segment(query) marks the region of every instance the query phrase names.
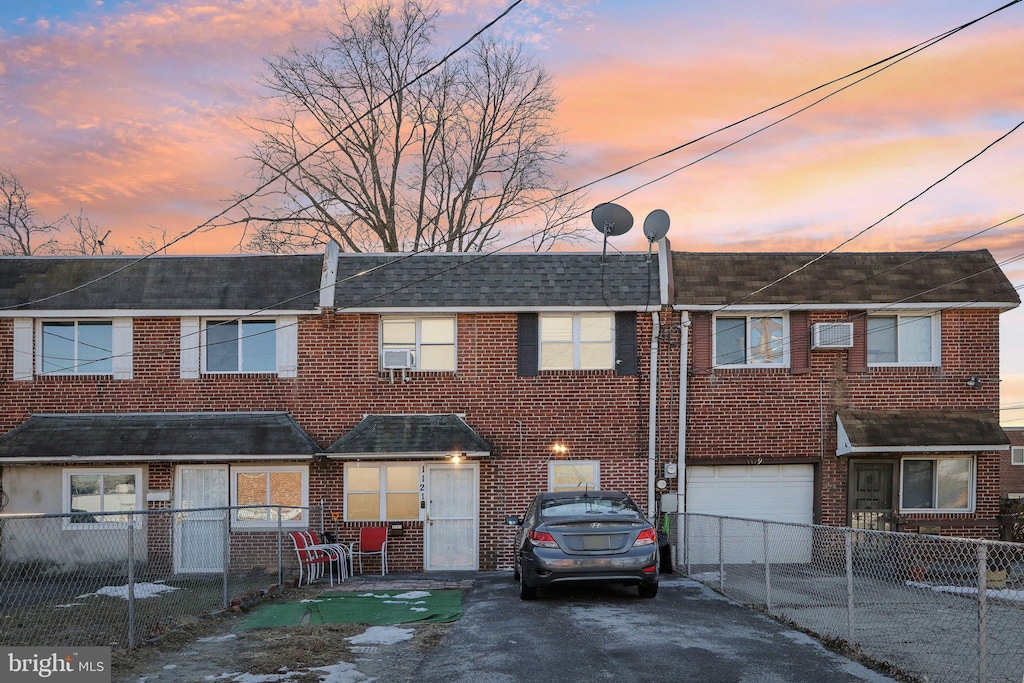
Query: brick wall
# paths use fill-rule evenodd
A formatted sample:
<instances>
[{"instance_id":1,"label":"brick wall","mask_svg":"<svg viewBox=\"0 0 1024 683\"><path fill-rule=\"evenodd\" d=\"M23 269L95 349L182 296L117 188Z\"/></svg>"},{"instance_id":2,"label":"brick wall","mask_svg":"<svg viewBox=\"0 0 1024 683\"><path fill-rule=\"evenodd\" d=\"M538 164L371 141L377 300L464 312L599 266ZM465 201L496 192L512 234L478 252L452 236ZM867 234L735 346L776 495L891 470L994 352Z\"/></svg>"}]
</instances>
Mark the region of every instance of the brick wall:
<instances>
[{"instance_id":1,"label":"brick wall","mask_svg":"<svg viewBox=\"0 0 1024 683\"><path fill-rule=\"evenodd\" d=\"M1024 465L1012 465L1011 460L1011 452L1007 451L1000 456L1000 491L1001 495L1012 494L1024 494ZM1010 439L1011 447L1024 447L1024 428L1020 427L1004 428Z\"/></svg>"}]
</instances>

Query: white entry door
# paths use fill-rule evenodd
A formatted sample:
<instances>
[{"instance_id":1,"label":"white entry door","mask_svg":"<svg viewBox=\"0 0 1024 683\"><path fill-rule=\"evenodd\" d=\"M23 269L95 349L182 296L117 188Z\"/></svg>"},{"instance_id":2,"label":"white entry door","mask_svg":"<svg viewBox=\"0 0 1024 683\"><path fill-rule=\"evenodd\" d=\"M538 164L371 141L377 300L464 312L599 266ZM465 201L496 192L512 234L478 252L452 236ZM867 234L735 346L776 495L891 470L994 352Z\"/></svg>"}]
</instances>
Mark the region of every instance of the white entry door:
<instances>
[{"instance_id":1,"label":"white entry door","mask_svg":"<svg viewBox=\"0 0 1024 683\"><path fill-rule=\"evenodd\" d=\"M225 507L229 504L228 471L227 466L182 466L177 468L175 507L184 511L174 514L174 564L176 573L201 573L222 572L224 567L224 554L226 510L198 510L197 508Z\"/></svg>"},{"instance_id":2,"label":"white entry door","mask_svg":"<svg viewBox=\"0 0 1024 683\"><path fill-rule=\"evenodd\" d=\"M426 500L425 569L429 571L450 570L478 570L478 538L479 516L478 506L479 466L475 463L433 464L426 466Z\"/></svg>"}]
</instances>

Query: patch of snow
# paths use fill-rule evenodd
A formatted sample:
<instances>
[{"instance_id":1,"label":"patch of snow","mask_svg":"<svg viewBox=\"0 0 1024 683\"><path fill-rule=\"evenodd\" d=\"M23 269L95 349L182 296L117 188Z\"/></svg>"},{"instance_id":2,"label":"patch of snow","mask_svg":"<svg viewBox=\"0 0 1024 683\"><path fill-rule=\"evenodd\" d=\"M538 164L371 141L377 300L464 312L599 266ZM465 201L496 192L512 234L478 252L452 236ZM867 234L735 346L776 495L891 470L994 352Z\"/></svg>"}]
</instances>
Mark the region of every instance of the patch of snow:
<instances>
[{"instance_id":1,"label":"patch of snow","mask_svg":"<svg viewBox=\"0 0 1024 683\"><path fill-rule=\"evenodd\" d=\"M408 592L393 596L394 599L403 600L412 600L425 597L429 597L432 593L425 591L410 591Z\"/></svg>"},{"instance_id":2,"label":"patch of snow","mask_svg":"<svg viewBox=\"0 0 1024 683\"><path fill-rule=\"evenodd\" d=\"M428 608L416 607L410 607L410 610L413 611L421 612L425 612L429 611Z\"/></svg>"},{"instance_id":3,"label":"patch of snow","mask_svg":"<svg viewBox=\"0 0 1024 683\"><path fill-rule=\"evenodd\" d=\"M322 599L303 599L298 602L303 603L320 603L325 601Z\"/></svg>"},{"instance_id":4,"label":"patch of snow","mask_svg":"<svg viewBox=\"0 0 1024 683\"><path fill-rule=\"evenodd\" d=\"M324 672L320 679L320 683L351 683L368 680L365 676L358 671L354 665L344 662L339 662L338 664L322 667L311 668L309 672Z\"/></svg>"},{"instance_id":5,"label":"patch of snow","mask_svg":"<svg viewBox=\"0 0 1024 683\"><path fill-rule=\"evenodd\" d=\"M137 599L155 597L165 592L180 590L179 588L155 583L147 583L136 583L134 586L134 597ZM94 593L83 594L75 597L78 599L103 595L111 597L118 597L128 600L128 584L121 586L108 586L101 588Z\"/></svg>"},{"instance_id":6,"label":"patch of snow","mask_svg":"<svg viewBox=\"0 0 1024 683\"><path fill-rule=\"evenodd\" d=\"M413 638L413 630L391 626L372 626L363 633L345 639L354 644L379 644L386 645L408 640Z\"/></svg>"},{"instance_id":7,"label":"patch of snow","mask_svg":"<svg viewBox=\"0 0 1024 683\"><path fill-rule=\"evenodd\" d=\"M55 605L54 607L57 608L68 608L76 606L81 606L85 604L83 603L76 602L72 603Z\"/></svg>"},{"instance_id":8,"label":"patch of snow","mask_svg":"<svg viewBox=\"0 0 1024 683\"><path fill-rule=\"evenodd\" d=\"M237 634L229 633L218 636L211 636L197 639L197 642L204 643L217 643L229 641L237 638Z\"/></svg>"},{"instance_id":9,"label":"patch of snow","mask_svg":"<svg viewBox=\"0 0 1024 683\"><path fill-rule=\"evenodd\" d=\"M911 581L906 581L905 585L917 588L925 588L935 592L959 595L977 595L978 591L977 587L943 586ZM1024 602L1024 590L1000 589L987 589L986 593L986 597L1015 602Z\"/></svg>"},{"instance_id":10,"label":"patch of snow","mask_svg":"<svg viewBox=\"0 0 1024 683\"><path fill-rule=\"evenodd\" d=\"M208 676L203 680L216 681L224 681L232 683L279 683L292 680L307 673L318 673L320 683L356 683L369 680L356 669L355 665L343 662L337 664L328 666L311 668L307 670L288 671L284 673L272 674L255 674L238 672L224 673L217 676Z\"/></svg>"},{"instance_id":11,"label":"patch of snow","mask_svg":"<svg viewBox=\"0 0 1024 683\"><path fill-rule=\"evenodd\" d=\"M172 670L177 668L177 664L168 664L163 667L166 670Z\"/></svg>"}]
</instances>

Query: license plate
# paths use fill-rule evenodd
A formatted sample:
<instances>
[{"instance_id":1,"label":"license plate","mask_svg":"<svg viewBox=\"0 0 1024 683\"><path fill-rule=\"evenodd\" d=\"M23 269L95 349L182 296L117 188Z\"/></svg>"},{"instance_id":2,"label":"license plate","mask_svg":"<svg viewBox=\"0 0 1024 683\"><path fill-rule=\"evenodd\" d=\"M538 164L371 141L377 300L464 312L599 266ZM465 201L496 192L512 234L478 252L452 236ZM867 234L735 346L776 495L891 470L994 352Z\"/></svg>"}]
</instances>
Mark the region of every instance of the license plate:
<instances>
[{"instance_id":1,"label":"license plate","mask_svg":"<svg viewBox=\"0 0 1024 683\"><path fill-rule=\"evenodd\" d=\"M607 535L588 535L583 537L583 544L584 550L606 550L610 549L610 537Z\"/></svg>"}]
</instances>

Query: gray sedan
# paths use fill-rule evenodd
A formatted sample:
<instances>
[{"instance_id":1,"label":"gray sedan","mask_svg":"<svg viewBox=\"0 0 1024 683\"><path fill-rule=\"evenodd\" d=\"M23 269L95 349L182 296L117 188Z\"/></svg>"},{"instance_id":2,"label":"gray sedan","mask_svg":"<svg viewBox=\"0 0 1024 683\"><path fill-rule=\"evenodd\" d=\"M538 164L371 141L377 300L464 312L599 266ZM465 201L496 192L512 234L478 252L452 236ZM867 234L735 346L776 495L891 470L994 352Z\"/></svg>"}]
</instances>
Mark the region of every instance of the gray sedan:
<instances>
[{"instance_id":1,"label":"gray sedan","mask_svg":"<svg viewBox=\"0 0 1024 683\"><path fill-rule=\"evenodd\" d=\"M653 598L658 592L658 533L637 505L624 493L609 491L540 492L522 517L512 516L506 518L506 523L519 527L515 543L514 577L520 584L520 596L524 601L536 598L538 589L562 582L589 581L604 581L637 586L641 598Z\"/></svg>"}]
</instances>

